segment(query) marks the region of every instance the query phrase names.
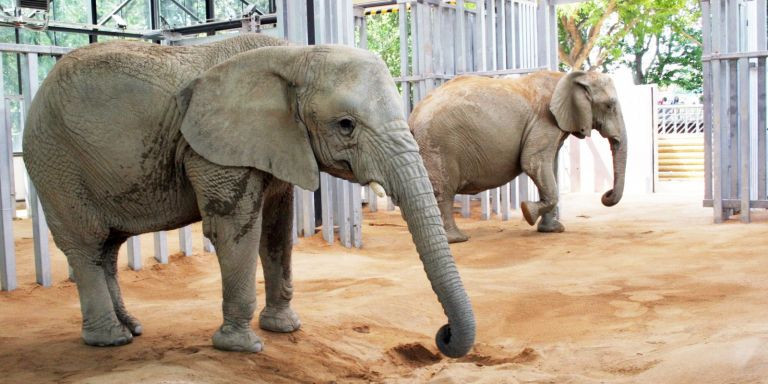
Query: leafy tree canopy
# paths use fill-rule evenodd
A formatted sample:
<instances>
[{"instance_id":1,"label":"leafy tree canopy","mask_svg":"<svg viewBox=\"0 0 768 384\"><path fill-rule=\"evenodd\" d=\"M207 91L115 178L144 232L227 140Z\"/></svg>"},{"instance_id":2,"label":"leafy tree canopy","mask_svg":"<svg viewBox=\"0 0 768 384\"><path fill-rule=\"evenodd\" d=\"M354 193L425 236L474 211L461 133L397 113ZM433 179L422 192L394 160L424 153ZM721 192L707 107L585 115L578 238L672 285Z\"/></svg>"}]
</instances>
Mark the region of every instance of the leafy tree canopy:
<instances>
[{"instance_id":1,"label":"leafy tree canopy","mask_svg":"<svg viewBox=\"0 0 768 384\"><path fill-rule=\"evenodd\" d=\"M701 12L697 0L638 0L630 1L608 0L591 0L587 2L562 6L558 8L559 40L558 52L562 68L609 71L623 65L631 69L636 84L654 83L663 86L676 85L686 90L701 91L701 37L700 24Z\"/></svg>"}]
</instances>

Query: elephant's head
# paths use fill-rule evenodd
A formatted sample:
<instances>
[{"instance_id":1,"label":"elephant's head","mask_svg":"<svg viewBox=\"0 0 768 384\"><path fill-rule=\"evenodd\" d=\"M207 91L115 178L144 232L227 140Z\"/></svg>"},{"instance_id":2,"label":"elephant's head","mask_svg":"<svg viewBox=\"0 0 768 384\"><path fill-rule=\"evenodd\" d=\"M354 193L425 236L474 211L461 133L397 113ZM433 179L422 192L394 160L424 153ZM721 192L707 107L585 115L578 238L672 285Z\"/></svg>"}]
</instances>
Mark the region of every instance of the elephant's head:
<instances>
[{"instance_id":1,"label":"elephant's head","mask_svg":"<svg viewBox=\"0 0 768 384\"><path fill-rule=\"evenodd\" d=\"M379 183L400 206L432 287L442 304L449 323L438 331L436 341L441 352L450 357L464 356L474 344L475 330L474 315L453 260L430 183L416 144L406 123L400 97L383 61L367 51L341 46L281 46L262 48L237 55L208 71L188 85L178 96L180 110L184 114L181 131L191 148L211 162L224 165L253 167L270 173L280 179L309 190L317 190L320 170L362 184Z\"/></svg>"},{"instance_id":2,"label":"elephant's head","mask_svg":"<svg viewBox=\"0 0 768 384\"><path fill-rule=\"evenodd\" d=\"M601 201L606 206L613 206L621 200L623 194L627 152L627 139L624 120L612 80L608 76L593 72L574 71L564 76L557 83L550 105L550 109L557 121L558 125L563 131L571 133L578 137L583 138L590 135L592 128L596 129L601 135L609 140L613 156L614 182L614 187L603 195Z\"/></svg>"}]
</instances>

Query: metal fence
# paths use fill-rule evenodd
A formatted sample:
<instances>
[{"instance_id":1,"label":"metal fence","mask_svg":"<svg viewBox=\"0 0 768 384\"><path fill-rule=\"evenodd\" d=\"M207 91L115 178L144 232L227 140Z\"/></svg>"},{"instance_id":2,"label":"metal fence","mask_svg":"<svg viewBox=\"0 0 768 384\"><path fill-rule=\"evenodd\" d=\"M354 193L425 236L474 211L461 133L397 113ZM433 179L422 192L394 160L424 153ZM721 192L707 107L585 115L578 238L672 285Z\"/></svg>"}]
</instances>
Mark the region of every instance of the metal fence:
<instances>
[{"instance_id":1,"label":"metal fence","mask_svg":"<svg viewBox=\"0 0 768 384\"><path fill-rule=\"evenodd\" d=\"M750 208L768 208L768 200L766 184L766 170L768 163L766 156L766 58L768 54L766 43L766 0L702 0L704 103L705 135L705 192L704 205L714 207L714 222L721 222L738 213L742 222L750 222Z\"/></svg>"},{"instance_id":2,"label":"metal fence","mask_svg":"<svg viewBox=\"0 0 768 384\"><path fill-rule=\"evenodd\" d=\"M703 105L661 105L657 107L657 135L702 135L704 132L704 126Z\"/></svg>"},{"instance_id":3,"label":"metal fence","mask_svg":"<svg viewBox=\"0 0 768 384\"><path fill-rule=\"evenodd\" d=\"M513 76L541 70L557 68L557 42L555 6L560 1L490 0L469 1L411 0L377 2L376 6L397 11L399 22L401 75L395 79L401 85L403 102L409 114L415 104L435 88L457 75L468 74L487 76ZM510 219L510 210L518 208L520 201L537 198L537 190L528 177L522 175L504 186L480 193L476 196L481 202L481 218L487 221L495 212L504 220ZM460 195L456 197L462 204L461 214L465 217L470 217L470 195ZM370 11L370 7L360 6L358 25L365 26L365 14L376 13Z\"/></svg>"},{"instance_id":4,"label":"metal fence","mask_svg":"<svg viewBox=\"0 0 768 384\"><path fill-rule=\"evenodd\" d=\"M397 80L403 88L403 99L408 111L432 89L458 74L469 73L490 76L522 74L543 68L555 68L557 62L554 3L511 0L486 0L473 3L473 9L467 9L463 0L451 4L437 0L379 1L379 5L398 7L400 14L401 65L404 73ZM357 40L360 47L366 47L365 7L353 7L352 0L321 0L307 1L281 0L276 2L277 13L241 23L244 30L261 31L299 43L335 43L351 45ZM362 246L362 203L367 201L370 211L377 211L380 202L370 189L322 173L319 199L323 238L333 244L337 232L342 246L357 247ZM11 290L17 286L12 225L12 218L15 213L12 178L22 175L12 175L13 151L9 119L1 119L0 124L0 150L0 276L0 289ZM519 201L535 195L535 189L526 177L521 177L511 183L479 195L483 209L482 218L487 219L495 212L504 220L509 219L510 210L519 206ZM33 186L29 182L27 204L33 223L37 282L44 286L52 285L47 225ZM60 56L70 49L57 47L0 44L0 52L20 53L23 96L22 106L28 106L38 86L37 65L39 55ZM296 187L294 195L294 241L300 236L312 236L316 229L315 193ZM223 38L218 35L194 39L184 38L180 32L166 31L152 36L165 38L165 44L178 45L197 44ZM169 251L166 231L154 233L154 257L161 263L167 263ZM143 268L138 236L127 241L128 266L133 269ZM192 251L191 229L186 227L179 230L180 251L188 256ZM464 216L469 216L469 196L462 196ZM275 20L277 28L262 28L261 21L269 19ZM203 239L204 250L215 251L210 241ZM389 199L385 205L390 211L395 208Z\"/></svg>"}]
</instances>

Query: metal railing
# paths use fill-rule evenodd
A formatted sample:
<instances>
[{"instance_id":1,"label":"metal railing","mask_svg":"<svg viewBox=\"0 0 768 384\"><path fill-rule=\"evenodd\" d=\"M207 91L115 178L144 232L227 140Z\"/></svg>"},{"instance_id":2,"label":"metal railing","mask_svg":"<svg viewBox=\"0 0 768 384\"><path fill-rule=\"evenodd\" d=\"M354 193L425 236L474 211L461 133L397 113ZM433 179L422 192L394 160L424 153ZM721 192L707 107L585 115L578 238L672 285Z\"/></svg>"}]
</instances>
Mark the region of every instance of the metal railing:
<instances>
[{"instance_id":1,"label":"metal railing","mask_svg":"<svg viewBox=\"0 0 768 384\"><path fill-rule=\"evenodd\" d=\"M702 105L659 105L657 108L657 134L662 135L701 135L704 131L704 118Z\"/></svg>"}]
</instances>

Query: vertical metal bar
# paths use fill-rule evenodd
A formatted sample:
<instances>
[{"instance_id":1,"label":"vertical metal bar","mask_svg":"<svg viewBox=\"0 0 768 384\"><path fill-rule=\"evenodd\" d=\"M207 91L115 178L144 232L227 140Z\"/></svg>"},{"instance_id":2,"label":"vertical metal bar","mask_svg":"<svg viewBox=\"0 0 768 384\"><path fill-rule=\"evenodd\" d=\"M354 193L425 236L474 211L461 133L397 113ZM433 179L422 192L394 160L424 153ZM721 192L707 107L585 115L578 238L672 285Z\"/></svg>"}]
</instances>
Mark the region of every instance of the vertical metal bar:
<instances>
[{"instance_id":1,"label":"vertical metal bar","mask_svg":"<svg viewBox=\"0 0 768 384\"><path fill-rule=\"evenodd\" d=\"M497 38L497 33L496 31L497 27L495 13L495 4L496 0L484 0L488 3L486 15L486 49L487 53L486 70L497 70L497 54L496 52L497 46L496 42Z\"/></svg>"},{"instance_id":2,"label":"vertical metal bar","mask_svg":"<svg viewBox=\"0 0 768 384\"><path fill-rule=\"evenodd\" d=\"M510 206L511 209L517 209L520 205L520 201L518 198L517 188L517 184L519 179L519 177L514 179L507 184L509 184Z\"/></svg>"},{"instance_id":3,"label":"vertical metal bar","mask_svg":"<svg viewBox=\"0 0 768 384\"><path fill-rule=\"evenodd\" d=\"M346 180L338 179L338 192L337 201L339 205L339 233L340 241L343 246L348 248L352 246L351 240L351 217L350 202L351 198L350 189Z\"/></svg>"},{"instance_id":4,"label":"vertical metal bar","mask_svg":"<svg viewBox=\"0 0 768 384\"><path fill-rule=\"evenodd\" d=\"M370 212L377 212L378 210L378 197L376 193L374 193L374 192L370 186L367 187L368 191L368 200L369 208Z\"/></svg>"},{"instance_id":5,"label":"vertical metal bar","mask_svg":"<svg viewBox=\"0 0 768 384\"><path fill-rule=\"evenodd\" d=\"M411 5L411 20L410 27L412 47L411 50L412 54L411 59L411 74L414 76L420 77L424 74L421 68L421 63L420 34L420 16L422 12L421 10L424 5L414 1ZM413 104L416 104L421 98L423 94L422 90L423 86L424 80L418 79L413 85Z\"/></svg>"},{"instance_id":6,"label":"vertical metal bar","mask_svg":"<svg viewBox=\"0 0 768 384\"><path fill-rule=\"evenodd\" d=\"M6 138L8 145L7 157L8 159L8 177L11 205L9 205L12 219L17 217L16 206L17 197L16 192L16 183L14 165L14 149L12 133L12 124L10 118L10 100L5 100L3 91L5 86L1 75L0 78L0 109L0 115L2 127L0 129L0 133L5 132ZM2 60L0 56L0 73L3 73Z\"/></svg>"},{"instance_id":7,"label":"vertical metal bar","mask_svg":"<svg viewBox=\"0 0 768 384\"><path fill-rule=\"evenodd\" d=\"M302 191L299 187L294 185L293 188L293 200L294 210L293 215L295 224L294 227L294 231L298 237L302 236L304 226L303 215L304 217L303 206L303 195Z\"/></svg>"},{"instance_id":8,"label":"vertical metal bar","mask_svg":"<svg viewBox=\"0 0 768 384\"><path fill-rule=\"evenodd\" d=\"M91 24L95 26L98 22L97 4L97 0L85 0L87 5L90 12ZM89 35L89 43L97 43L98 39L97 35Z\"/></svg>"},{"instance_id":9,"label":"vertical metal bar","mask_svg":"<svg viewBox=\"0 0 768 384\"><path fill-rule=\"evenodd\" d=\"M498 187L491 190L491 198L492 212L499 216L500 218L501 212L501 202L500 204L501 189L502 188Z\"/></svg>"},{"instance_id":10,"label":"vertical metal bar","mask_svg":"<svg viewBox=\"0 0 768 384\"><path fill-rule=\"evenodd\" d=\"M332 180L330 175L325 173L321 173L321 194L322 216L322 227L323 237L327 243L332 245L334 241L334 211L333 202L335 197L333 193L333 189L331 186Z\"/></svg>"},{"instance_id":11,"label":"vertical metal bar","mask_svg":"<svg viewBox=\"0 0 768 384\"><path fill-rule=\"evenodd\" d=\"M480 193L481 207L481 220L489 220L491 216L490 195L490 191L487 190Z\"/></svg>"},{"instance_id":12,"label":"vertical metal bar","mask_svg":"<svg viewBox=\"0 0 768 384\"><path fill-rule=\"evenodd\" d=\"M723 72L721 68L721 63L719 59L715 59L711 61L712 71L712 115L712 162L713 169L712 173L713 193L713 219L715 223L721 223L724 219L723 203L722 199L723 185L722 142L723 137L722 130L722 91L721 89ZM721 30L721 21L722 13L721 0L714 0L709 3L712 5L711 30L711 36L712 52L719 52L721 48L720 36ZM703 15L705 18L709 15Z\"/></svg>"},{"instance_id":13,"label":"vertical metal bar","mask_svg":"<svg viewBox=\"0 0 768 384\"><path fill-rule=\"evenodd\" d=\"M17 285L16 267L14 241L12 223L12 210L15 210L15 201L12 201L11 189L14 188L10 175L10 170L13 165L9 160L8 154L12 154L12 144L8 135L3 132L0 135L0 247L0 290L9 291L16 289ZM3 73L2 68L2 61L0 57L0 73ZM10 131L10 125L6 125L2 128ZM4 88L0 87L0 97L2 97Z\"/></svg>"},{"instance_id":14,"label":"vertical metal bar","mask_svg":"<svg viewBox=\"0 0 768 384\"><path fill-rule=\"evenodd\" d=\"M292 236L292 244L297 244L299 241L299 229L301 225L298 216L300 209L300 198L297 194L297 189L295 185L292 188L292 212L291 210L292 224L291 230Z\"/></svg>"},{"instance_id":15,"label":"vertical metal bar","mask_svg":"<svg viewBox=\"0 0 768 384\"><path fill-rule=\"evenodd\" d=\"M768 200L766 169L768 166L768 157L766 153L766 112L766 58L757 58L757 157L758 161L757 166L757 200ZM757 36L757 50L759 51L768 49L766 34L768 30L768 25L766 12L767 6L767 0L757 0L756 8L757 10L757 20L756 24Z\"/></svg>"},{"instance_id":16,"label":"vertical metal bar","mask_svg":"<svg viewBox=\"0 0 768 384\"><path fill-rule=\"evenodd\" d=\"M500 189L500 208L499 208L502 220L505 221L509 220L510 216L510 206L509 201L510 183L503 185Z\"/></svg>"},{"instance_id":17,"label":"vertical metal bar","mask_svg":"<svg viewBox=\"0 0 768 384\"><path fill-rule=\"evenodd\" d=\"M531 200L529 196L529 182L530 180L528 176L522 173L517 179L518 184L519 198L519 202L527 201Z\"/></svg>"},{"instance_id":18,"label":"vertical metal bar","mask_svg":"<svg viewBox=\"0 0 768 384\"><path fill-rule=\"evenodd\" d=\"M507 45L506 40L507 28L506 23L507 17L506 9L505 11L506 0L498 0L499 7L498 12L498 29L497 52L498 68L503 69L509 68L506 58Z\"/></svg>"},{"instance_id":19,"label":"vertical metal bar","mask_svg":"<svg viewBox=\"0 0 768 384\"><path fill-rule=\"evenodd\" d=\"M513 68L520 67L519 63L519 51L520 43L523 37L524 32L519 21L520 10L519 5L516 1L512 0L505 8L504 12L504 17L507 21L505 27L506 27L505 36L506 64L506 68Z\"/></svg>"},{"instance_id":20,"label":"vertical metal bar","mask_svg":"<svg viewBox=\"0 0 768 384\"><path fill-rule=\"evenodd\" d=\"M742 223L750 223L750 196L751 186L750 181L751 177L750 164L751 160L750 147L750 105L749 58L743 58L738 60L739 84L738 94L739 98L739 114L740 118L739 125L740 153L740 182L741 212L740 217Z\"/></svg>"},{"instance_id":21,"label":"vertical metal bar","mask_svg":"<svg viewBox=\"0 0 768 384\"><path fill-rule=\"evenodd\" d=\"M467 50L466 45L466 34L465 11L464 0L456 0L456 7L457 29L457 44L455 44L456 50L456 54L455 56L457 60L456 72L462 73L467 71L467 65L466 54Z\"/></svg>"},{"instance_id":22,"label":"vertical metal bar","mask_svg":"<svg viewBox=\"0 0 768 384\"><path fill-rule=\"evenodd\" d=\"M460 195L461 205L461 213L462 217L467 218L471 217L471 196L469 195Z\"/></svg>"},{"instance_id":23,"label":"vertical metal bar","mask_svg":"<svg viewBox=\"0 0 768 384\"><path fill-rule=\"evenodd\" d=\"M537 65L541 67L550 67L548 50L550 49L548 35L548 7L549 9L548 1L539 1L536 10L536 20L537 38L536 42L537 50Z\"/></svg>"},{"instance_id":24,"label":"vertical metal bar","mask_svg":"<svg viewBox=\"0 0 768 384\"><path fill-rule=\"evenodd\" d=\"M179 241L180 251L186 256L190 256L193 252L192 243L191 226L186 226L178 229L178 233L179 237Z\"/></svg>"},{"instance_id":25,"label":"vertical metal bar","mask_svg":"<svg viewBox=\"0 0 768 384\"><path fill-rule=\"evenodd\" d=\"M350 212L351 218L350 222L351 226L350 230L351 238L351 246L358 248L362 247L362 210L361 197L362 187L356 183L349 183L351 197L350 200Z\"/></svg>"},{"instance_id":26,"label":"vertical metal bar","mask_svg":"<svg viewBox=\"0 0 768 384\"><path fill-rule=\"evenodd\" d=\"M549 18L549 27L548 32L549 48L548 48L550 56L550 70L558 70L558 40L557 23L556 8L551 2L548 8Z\"/></svg>"},{"instance_id":27,"label":"vertical metal bar","mask_svg":"<svg viewBox=\"0 0 768 384\"><path fill-rule=\"evenodd\" d=\"M398 6L399 11L398 16L400 43L400 76L405 77L409 74L408 52L408 27L407 20L408 12L406 3L400 3ZM406 80L401 82L401 89L406 118L409 116L411 110L410 95L410 82Z\"/></svg>"},{"instance_id":28,"label":"vertical metal bar","mask_svg":"<svg viewBox=\"0 0 768 384\"><path fill-rule=\"evenodd\" d=\"M167 264L169 260L169 256L167 240L167 231L159 231L154 233L154 257L159 263L163 264Z\"/></svg>"},{"instance_id":29,"label":"vertical metal bar","mask_svg":"<svg viewBox=\"0 0 768 384\"><path fill-rule=\"evenodd\" d=\"M127 240L127 244L128 264L129 268L133 270L138 270L142 269L142 262L140 241L139 236L132 236Z\"/></svg>"},{"instance_id":30,"label":"vertical metal bar","mask_svg":"<svg viewBox=\"0 0 768 384\"><path fill-rule=\"evenodd\" d=\"M150 26L152 30L159 29L160 23L160 19L159 0L150 0ZM210 0L206 0L206 4Z\"/></svg>"},{"instance_id":31,"label":"vertical metal bar","mask_svg":"<svg viewBox=\"0 0 768 384\"><path fill-rule=\"evenodd\" d=\"M703 86L703 103L704 133L704 160L705 164L704 187L704 199L708 200L712 199L713 187L713 181L712 176L713 170L712 147L713 149L712 136L712 80L712 66L710 61L704 61L702 64ZM706 0L701 2L702 14L702 44L703 54L710 54L712 50L711 45L711 23L710 2ZM655 179L658 179L658 172L655 172ZM654 106L655 111L659 109Z\"/></svg>"},{"instance_id":32,"label":"vertical metal bar","mask_svg":"<svg viewBox=\"0 0 768 384\"><path fill-rule=\"evenodd\" d=\"M315 45L316 43L315 13L315 5L314 0L306 0L307 28L307 45ZM364 27L361 32L365 32ZM365 17L363 14L363 21Z\"/></svg>"},{"instance_id":33,"label":"vertical metal bar","mask_svg":"<svg viewBox=\"0 0 768 384\"><path fill-rule=\"evenodd\" d=\"M740 177L739 172L739 141L738 88L739 84L738 73L738 65L737 60L728 60L729 77L729 89L727 95L729 101L728 116L729 116L727 128L729 132L728 139L729 160L728 161L729 190L728 197L732 199L737 198L739 194ZM737 52L739 49L739 37L740 27L738 21L738 3L735 1L727 1L728 27L727 31L728 45L728 52Z\"/></svg>"},{"instance_id":34,"label":"vertical metal bar","mask_svg":"<svg viewBox=\"0 0 768 384\"><path fill-rule=\"evenodd\" d=\"M304 237L310 237L314 235L315 228L314 195L313 191L307 191L302 189L298 189L300 190L302 223L302 231Z\"/></svg>"},{"instance_id":35,"label":"vertical metal bar","mask_svg":"<svg viewBox=\"0 0 768 384\"><path fill-rule=\"evenodd\" d=\"M51 286L51 275L50 254L48 242L48 229L43 210L38 197L36 189L30 179L29 186L29 196L28 203L33 222L33 237L35 253L36 277L37 282L44 286ZM22 75L24 94L24 115L26 116L32 101L38 89L38 55L34 53L30 53L22 56Z\"/></svg>"},{"instance_id":36,"label":"vertical metal bar","mask_svg":"<svg viewBox=\"0 0 768 384\"><path fill-rule=\"evenodd\" d=\"M217 252L215 250L215 248L210 240L206 237L204 237L203 240L203 248L205 252L213 253Z\"/></svg>"}]
</instances>

